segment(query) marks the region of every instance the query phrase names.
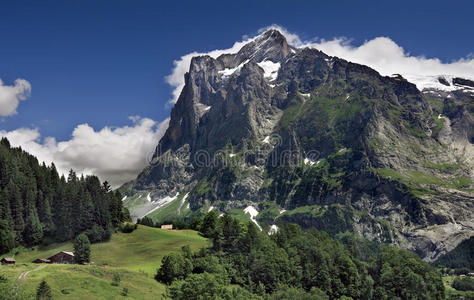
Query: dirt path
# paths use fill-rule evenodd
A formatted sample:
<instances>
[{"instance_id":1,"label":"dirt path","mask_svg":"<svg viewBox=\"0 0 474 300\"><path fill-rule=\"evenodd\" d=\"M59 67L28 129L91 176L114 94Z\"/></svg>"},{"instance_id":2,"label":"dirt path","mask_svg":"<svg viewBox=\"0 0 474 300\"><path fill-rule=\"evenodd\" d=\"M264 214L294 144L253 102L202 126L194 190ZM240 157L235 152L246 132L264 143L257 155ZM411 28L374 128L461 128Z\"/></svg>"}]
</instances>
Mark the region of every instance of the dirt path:
<instances>
[{"instance_id":1,"label":"dirt path","mask_svg":"<svg viewBox=\"0 0 474 300\"><path fill-rule=\"evenodd\" d=\"M41 265L32 270L23 272L23 274L22 272L18 278L18 280L24 281L25 280L27 275L31 272L40 270L46 267L48 265L42 264L44 265Z\"/></svg>"}]
</instances>

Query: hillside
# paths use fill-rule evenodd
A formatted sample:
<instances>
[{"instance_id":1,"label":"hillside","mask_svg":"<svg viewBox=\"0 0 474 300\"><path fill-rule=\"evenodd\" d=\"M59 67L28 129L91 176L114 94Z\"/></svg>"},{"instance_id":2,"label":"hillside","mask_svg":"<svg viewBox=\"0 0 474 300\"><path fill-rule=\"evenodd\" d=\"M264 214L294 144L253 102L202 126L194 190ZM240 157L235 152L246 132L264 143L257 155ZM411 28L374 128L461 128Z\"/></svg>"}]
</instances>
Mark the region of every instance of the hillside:
<instances>
[{"instance_id":1,"label":"hillside","mask_svg":"<svg viewBox=\"0 0 474 300\"><path fill-rule=\"evenodd\" d=\"M113 234L109 242L93 244L91 248L91 265L70 265L56 264L38 265L30 262L37 258L46 258L62 250L72 251L72 243L53 244L46 247L37 246L33 249L25 249L4 255L5 257L14 256L18 264L14 267L0 266L0 274L4 274L10 279L15 280L27 291L33 293L41 280L45 279L52 288L54 299L120 299L120 294L124 288L128 288L129 294L128 299L158 299L164 292L166 287L152 279L161 263L162 257L169 253L179 251L183 245L189 245L193 251L208 245L207 240L191 230L169 231L142 226L130 234L120 233ZM121 278L119 286L111 286L114 274L118 274ZM29 271L24 281L17 280L21 273ZM38 266L45 267L39 270L34 271Z\"/></svg>"},{"instance_id":2,"label":"hillside","mask_svg":"<svg viewBox=\"0 0 474 300\"><path fill-rule=\"evenodd\" d=\"M376 241L392 243L415 252L426 260L433 261L474 235L474 121L472 81L453 79L447 84L453 87L440 92L435 89L439 84L422 91L400 75L382 76L371 68L328 55L313 48L297 48L288 44L285 37L278 30L269 30L248 43L235 53L222 54L218 57L198 56L192 58L182 91L171 113L169 127L157 146L151 164L132 182L125 184L123 190L131 200L125 204L134 216L141 217L149 213L156 216L169 202L185 195L191 214L204 212L211 207L220 213L242 211L250 206L257 219L274 228L283 223L296 223L305 228L315 227L333 234L350 231Z\"/></svg>"}]
</instances>

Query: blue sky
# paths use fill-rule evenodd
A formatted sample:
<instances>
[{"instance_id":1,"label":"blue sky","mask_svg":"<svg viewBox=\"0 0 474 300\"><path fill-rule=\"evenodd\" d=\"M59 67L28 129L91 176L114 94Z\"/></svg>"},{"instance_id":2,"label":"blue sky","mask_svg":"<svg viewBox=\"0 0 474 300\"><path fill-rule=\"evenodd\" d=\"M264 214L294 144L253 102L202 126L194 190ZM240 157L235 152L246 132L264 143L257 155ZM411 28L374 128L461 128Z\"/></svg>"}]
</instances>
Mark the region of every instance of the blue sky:
<instances>
[{"instance_id":1,"label":"blue sky","mask_svg":"<svg viewBox=\"0 0 474 300\"><path fill-rule=\"evenodd\" d=\"M16 114L0 118L0 130L7 132L22 128L36 128L43 138L50 136L59 141L69 140L76 126L86 123L97 131L109 125L121 127L132 123L127 117L135 115L160 122L168 117L170 108L165 105L170 98L172 89L163 79L173 70L173 61L192 51L204 52L231 47L235 41L240 41L244 35L255 36L259 29L277 23L306 42L316 38L330 40L336 37L348 37L355 48L368 40L383 36L389 38L414 56L436 57L447 63L464 58L472 58L474 43L472 36L474 4L470 1L367 1L361 0L307 1L181 1L107 0L27 1L16 0L0 2L0 77L5 85L13 85L16 79L23 78L31 84L31 96L20 102Z\"/></svg>"}]
</instances>

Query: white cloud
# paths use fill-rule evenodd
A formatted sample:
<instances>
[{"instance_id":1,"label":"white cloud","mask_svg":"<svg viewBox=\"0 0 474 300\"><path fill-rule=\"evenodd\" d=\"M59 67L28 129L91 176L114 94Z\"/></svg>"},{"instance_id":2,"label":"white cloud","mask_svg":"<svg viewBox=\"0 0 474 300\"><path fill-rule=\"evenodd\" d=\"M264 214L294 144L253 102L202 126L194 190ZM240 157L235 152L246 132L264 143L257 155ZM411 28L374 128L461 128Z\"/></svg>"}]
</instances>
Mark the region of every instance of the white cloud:
<instances>
[{"instance_id":1,"label":"white cloud","mask_svg":"<svg viewBox=\"0 0 474 300\"><path fill-rule=\"evenodd\" d=\"M41 141L41 136L38 129L22 128L8 132L0 130L0 136L6 136L12 145L21 147L47 164L54 162L60 173L67 175L69 169L73 169L79 174L95 174L102 180L107 180L113 187L117 187L125 182L134 179L148 163L150 158L153 153L158 142L168 127L169 118L160 123L147 118L134 117L129 117L133 124L132 126L116 127L105 127L97 131L87 124L80 124L74 130L70 140L58 142L53 137L48 137Z\"/></svg>"},{"instance_id":2,"label":"white cloud","mask_svg":"<svg viewBox=\"0 0 474 300\"><path fill-rule=\"evenodd\" d=\"M466 78L474 78L474 59L463 58L450 62L443 62L437 58L428 58L424 56L413 56L388 37L377 37L365 42L359 46L353 46L348 38L337 38L327 41L323 40L316 42L302 43L306 47L312 47L322 51L328 55L340 57L349 61L369 66L376 70L382 75L386 76L394 74L400 74L417 85L421 90L424 86L423 77L436 76L440 75L455 76Z\"/></svg>"},{"instance_id":3,"label":"white cloud","mask_svg":"<svg viewBox=\"0 0 474 300\"><path fill-rule=\"evenodd\" d=\"M15 80L14 85L4 85L2 80L0 78L0 116L4 117L13 115L17 113L16 109L21 101L26 99L30 95L31 91L31 86L29 82L23 79L19 79Z\"/></svg>"},{"instance_id":4,"label":"white cloud","mask_svg":"<svg viewBox=\"0 0 474 300\"><path fill-rule=\"evenodd\" d=\"M331 56L336 56L347 60L353 62L370 66L385 76L396 74L400 74L417 85L420 90L427 85L426 77L442 75L455 76L474 79L474 58L463 58L450 62L443 62L437 58L427 58L424 56L413 56L388 37L376 37L363 43L362 45L358 46L353 45L351 39L345 38L334 38L330 40L316 39L316 38L303 42L299 36L276 24L261 29L257 32L261 34L267 30L272 29L278 29L286 38L288 43L293 46L299 48L309 47L318 49ZM215 50L205 53L194 52L183 56L174 62L174 67L170 75L166 76L166 82L173 87L172 98L169 103L174 104L177 100L181 91L184 86L184 75L189 69L191 57L201 55L209 55L215 58L224 53L236 53L247 43L255 39L256 37L251 38L244 36L243 41L236 42L231 48L222 50Z\"/></svg>"}]
</instances>

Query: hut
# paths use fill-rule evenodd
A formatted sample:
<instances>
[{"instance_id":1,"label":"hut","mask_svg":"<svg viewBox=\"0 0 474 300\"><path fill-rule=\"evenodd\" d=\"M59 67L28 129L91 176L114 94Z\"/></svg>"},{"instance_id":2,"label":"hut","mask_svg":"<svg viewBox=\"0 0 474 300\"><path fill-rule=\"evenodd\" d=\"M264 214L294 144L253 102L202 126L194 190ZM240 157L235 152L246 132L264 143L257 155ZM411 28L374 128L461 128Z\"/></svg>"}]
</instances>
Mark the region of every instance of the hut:
<instances>
[{"instance_id":1,"label":"hut","mask_svg":"<svg viewBox=\"0 0 474 300\"><path fill-rule=\"evenodd\" d=\"M55 263L70 264L74 263L74 255L72 252L62 251L58 253L48 258L48 259L51 263Z\"/></svg>"},{"instance_id":2,"label":"hut","mask_svg":"<svg viewBox=\"0 0 474 300\"><path fill-rule=\"evenodd\" d=\"M173 229L173 225L172 224L168 225L169 224L163 224L165 225L161 225L161 229L167 230L171 230Z\"/></svg>"},{"instance_id":3,"label":"hut","mask_svg":"<svg viewBox=\"0 0 474 300\"><path fill-rule=\"evenodd\" d=\"M1 260L1 264L4 265L15 265L16 262L14 258L2 258Z\"/></svg>"},{"instance_id":4,"label":"hut","mask_svg":"<svg viewBox=\"0 0 474 300\"><path fill-rule=\"evenodd\" d=\"M34 260L33 263L51 263L51 260L47 259L43 259L37 258L39 259Z\"/></svg>"}]
</instances>

